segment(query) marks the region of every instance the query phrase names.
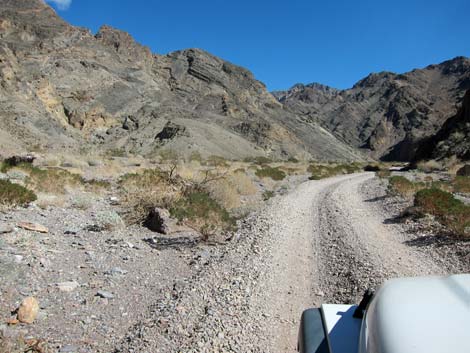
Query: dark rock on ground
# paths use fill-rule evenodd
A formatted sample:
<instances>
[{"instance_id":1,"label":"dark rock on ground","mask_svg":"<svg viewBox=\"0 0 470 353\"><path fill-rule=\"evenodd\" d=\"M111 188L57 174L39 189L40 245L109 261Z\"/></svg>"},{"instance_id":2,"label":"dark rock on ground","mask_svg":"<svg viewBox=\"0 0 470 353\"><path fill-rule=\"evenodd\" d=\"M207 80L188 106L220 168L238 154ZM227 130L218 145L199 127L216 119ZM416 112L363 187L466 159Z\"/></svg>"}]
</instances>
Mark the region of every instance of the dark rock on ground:
<instances>
[{"instance_id":1,"label":"dark rock on ground","mask_svg":"<svg viewBox=\"0 0 470 353\"><path fill-rule=\"evenodd\" d=\"M151 230L165 235L170 234L176 232L179 228L175 219L171 218L168 210L160 208L152 208L149 213L145 221L144 222L144 226Z\"/></svg>"}]
</instances>

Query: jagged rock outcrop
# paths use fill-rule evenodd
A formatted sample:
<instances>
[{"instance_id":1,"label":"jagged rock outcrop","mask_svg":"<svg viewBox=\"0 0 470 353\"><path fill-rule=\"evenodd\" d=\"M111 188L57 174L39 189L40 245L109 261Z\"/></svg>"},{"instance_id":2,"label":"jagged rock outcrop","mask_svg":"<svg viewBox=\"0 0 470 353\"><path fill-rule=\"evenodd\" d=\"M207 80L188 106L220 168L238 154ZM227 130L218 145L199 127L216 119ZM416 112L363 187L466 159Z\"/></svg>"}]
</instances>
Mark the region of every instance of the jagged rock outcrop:
<instances>
[{"instance_id":1,"label":"jagged rock outcrop","mask_svg":"<svg viewBox=\"0 0 470 353\"><path fill-rule=\"evenodd\" d=\"M362 157L355 149L341 142L315 122L304 119L284 108L248 70L232 64L199 49L187 49L164 55L152 54L148 48L135 42L129 34L104 25L95 36L89 30L72 26L60 19L52 9L41 0L0 0L0 147L4 150L26 150L32 147L46 149L54 148L75 149L93 146L103 150L119 149L146 155L158 154L162 149L171 149L181 154L190 154L196 150L204 156L218 155L228 158L243 158L248 156L267 155L277 159L289 157L328 159L357 159ZM155 138L169 121L173 124L184 127L185 133L176 135L170 139Z\"/></svg>"},{"instance_id":2,"label":"jagged rock outcrop","mask_svg":"<svg viewBox=\"0 0 470 353\"><path fill-rule=\"evenodd\" d=\"M340 139L352 145L367 151L374 157L389 160L412 160L420 144L439 130L449 116L454 114L466 90L470 88L470 59L463 57L457 57L437 65L432 65L403 74L384 72L371 74L354 85L351 89L343 90L330 89L318 84L304 85L296 85L288 91L274 93L275 97L297 114L303 116L305 120L320 123Z\"/></svg>"},{"instance_id":3,"label":"jagged rock outcrop","mask_svg":"<svg viewBox=\"0 0 470 353\"><path fill-rule=\"evenodd\" d=\"M423 141L417 151L415 158L416 160L433 158L438 159L454 156L462 160L470 160L470 90L467 91L460 108L456 115L448 119L436 134Z\"/></svg>"}]
</instances>

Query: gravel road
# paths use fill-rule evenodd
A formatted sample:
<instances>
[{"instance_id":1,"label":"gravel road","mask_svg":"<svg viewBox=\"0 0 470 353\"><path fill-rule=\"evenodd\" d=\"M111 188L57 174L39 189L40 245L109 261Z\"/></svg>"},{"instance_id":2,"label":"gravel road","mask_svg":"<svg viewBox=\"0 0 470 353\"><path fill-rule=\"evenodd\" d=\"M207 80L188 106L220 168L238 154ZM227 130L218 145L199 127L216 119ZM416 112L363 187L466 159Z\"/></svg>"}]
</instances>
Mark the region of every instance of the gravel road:
<instances>
[{"instance_id":1,"label":"gravel road","mask_svg":"<svg viewBox=\"0 0 470 353\"><path fill-rule=\"evenodd\" d=\"M370 172L302 183L286 195L274 198L264 210L246 220L232 242L221 251L215 250L203 271L189 281L178 302L160 311L154 311L148 322L131 331L118 351L141 351L150 352L154 350L182 352L295 352L300 313L305 309L326 302L357 302L366 288L378 286L389 277L446 273L445 269L436 265L424 251L403 244L410 236L398 225L386 220L394 216L381 206L384 188ZM166 322L164 331L155 321L163 316Z\"/></svg>"},{"instance_id":2,"label":"gravel road","mask_svg":"<svg viewBox=\"0 0 470 353\"><path fill-rule=\"evenodd\" d=\"M468 271L468 255L460 263L454 254L470 254L468 243L459 244L459 251L451 244L415 246L428 234L415 234L406 224L394 222L402 206L394 207L390 199L385 197L386 184L372 173L360 173L301 183L286 192L273 198L259 211L240 221L238 232L223 244L204 243L155 248L147 241L156 234L137 227L107 232L95 233L84 230L91 214L76 211L65 218L65 210L52 208L38 213L34 207L3 215L1 221L8 226L24 219L42 223L51 229L47 236L41 236L18 229L1 237L0 258L7 266L0 274L4 279L0 284L1 321L5 322L16 305L13 299L28 295L37 297L41 306L41 318L32 325L9 326L0 323L0 331L10 336L21 333L24 337L38 337L46 339L55 352L271 352L295 352L300 314L305 309L325 302L342 303L358 303L365 289L379 286L386 278ZM74 280L81 285L68 292L59 291L53 283ZM113 297L106 299L96 293L103 290L112 292ZM77 229L76 235L66 235L64 229Z\"/></svg>"}]
</instances>

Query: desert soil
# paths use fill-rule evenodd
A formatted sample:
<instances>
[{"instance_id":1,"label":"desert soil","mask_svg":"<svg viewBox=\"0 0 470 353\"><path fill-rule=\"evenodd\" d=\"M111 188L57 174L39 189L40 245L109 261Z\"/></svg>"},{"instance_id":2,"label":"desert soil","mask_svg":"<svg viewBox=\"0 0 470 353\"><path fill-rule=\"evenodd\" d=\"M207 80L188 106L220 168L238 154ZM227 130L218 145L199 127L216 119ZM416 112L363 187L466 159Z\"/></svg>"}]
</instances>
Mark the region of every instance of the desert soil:
<instances>
[{"instance_id":1,"label":"desert soil","mask_svg":"<svg viewBox=\"0 0 470 353\"><path fill-rule=\"evenodd\" d=\"M372 173L361 173L302 183L285 195L276 196L257 212L240 221L240 230L223 244L194 243L183 239L164 239L141 227L126 228L113 231L90 232L87 223L95 210L25 209L0 215L0 225L12 226L23 220L38 222L50 228L49 234L39 234L13 227L13 232L0 235L1 284L0 319L5 322L24 296L35 296L40 304L40 314L34 325L0 325L5 337L23 336L46 339L51 351L73 352L295 352L300 314L305 309L326 302L357 303L367 288L375 288L388 278L400 276L435 275L468 271L468 261L449 255L452 251L444 245L438 247L416 241L427 237L411 225L395 222L402 206L385 197L385 184ZM61 290L57 283L73 281L79 284L69 291ZM113 209L103 199L96 207ZM459 244L461 251L468 253L468 244Z\"/></svg>"}]
</instances>

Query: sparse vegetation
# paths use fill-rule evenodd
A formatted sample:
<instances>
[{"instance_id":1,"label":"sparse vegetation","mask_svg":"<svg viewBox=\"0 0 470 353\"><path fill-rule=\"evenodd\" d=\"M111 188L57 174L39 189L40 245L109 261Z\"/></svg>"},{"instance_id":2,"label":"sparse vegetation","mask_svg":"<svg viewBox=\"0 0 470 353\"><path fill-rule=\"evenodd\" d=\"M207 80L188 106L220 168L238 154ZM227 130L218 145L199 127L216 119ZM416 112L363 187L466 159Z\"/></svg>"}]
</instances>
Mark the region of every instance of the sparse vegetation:
<instances>
[{"instance_id":1,"label":"sparse vegetation","mask_svg":"<svg viewBox=\"0 0 470 353\"><path fill-rule=\"evenodd\" d=\"M273 192L275 191L267 190L263 192L262 196L264 201L266 201L273 197L274 197L275 193Z\"/></svg>"},{"instance_id":2,"label":"sparse vegetation","mask_svg":"<svg viewBox=\"0 0 470 353\"><path fill-rule=\"evenodd\" d=\"M417 183L413 182L402 176L393 176L389 178L388 192L394 195L399 195L406 198L411 198L415 193L417 191L425 187L425 184L421 183Z\"/></svg>"},{"instance_id":3,"label":"sparse vegetation","mask_svg":"<svg viewBox=\"0 0 470 353\"><path fill-rule=\"evenodd\" d=\"M460 236L469 236L470 220L470 206L466 205L461 201L455 198L451 193L435 188L429 188L418 191L415 196L414 205L419 208L422 212L435 216L438 221L451 230L453 234Z\"/></svg>"},{"instance_id":4,"label":"sparse vegetation","mask_svg":"<svg viewBox=\"0 0 470 353\"><path fill-rule=\"evenodd\" d=\"M184 194L170 209L170 214L181 222L184 222L188 225L198 230L206 239L218 231L225 231L234 229L235 225L235 219L231 217L229 213L214 200L207 191L194 189L189 189Z\"/></svg>"},{"instance_id":5,"label":"sparse vegetation","mask_svg":"<svg viewBox=\"0 0 470 353\"><path fill-rule=\"evenodd\" d=\"M381 169L383 170L379 170L376 174L379 178L387 178L391 176L391 172L387 169Z\"/></svg>"},{"instance_id":6,"label":"sparse vegetation","mask_svg":"<svg viewBox=\"0 0 470 353\"><path fill-rule=\"evenodd\" d=\"M423 172L428 173L434 172L436 171L440 171L443 169L443 165L439 162L435 160L430 160L426 161L422 161L418 162L417 167L417 169Z\"/></svg>"},{"instance_id":7,"label":"sparse vegetation","mask_svg":"<svg viewBox=\"0 0 470 353\"><path fill-rule=\"evenodd\" d=\"M310 180L317 180L343 174L350 174L361 170L361 165L356 163L352 163L350 164L330 164L326 165L322 164L312 164L307 168L307 172L311 173Z\"/></svg>"},{"instance_id":8,"label":"sparse vegetation","mask_svg":"<svg viewBox=\"0 0 470 353\"><path fill-rule=\"evenodd\" d=\"M462 176L458 176L451 182L455 192L466 193L470 193L470 177Z\"/></svg>"},{"instance_id":9,"label":"sparse vegetation","mask_svg":"<svg viewBox=\"0 0 470 353\"><path fill-rule=\"evenodd\" d=\"M65 170L59 169L42 169L27 163L22 163L14 167L8 166L3 168L8 171L17 171L26 173L27 177L25 181L26 185L36 192L40 192L58 194L64 193L66 185L72 186L83 185L84 181L80 175L71 173Z\"/></svg>"},{"instance_id":10,"label":"sparse vegetation","mask_svg":"<svg viewBox=\"0 0 470 353\"><path fill-rule=\"evenodd\" d=\"M12 183L6 180L0 180L0 204L8 206L20 206L25 205L36 200L37 198L36 194L32 191L20 185Z\"/></svg>"},{"instance_id":11,"label":"sparse vegetation","mask_svg":"<svg viewBox=\"0 0 470 353\"><path fill-rule=\"evenodd\" d=\"M259 157L248 157L244 159L244 162L249 163L257 164L259 165L268 164L273 162L273 160L267 157L261 156L257 156Z\"/></svg>"},{"instance_id":12,"label":"sparse vegetation","mask_svg":"<svg viewBox=\"0 0 470 353\"><path fill-rule=\"evenodd\" d=\"M255 174L260 178L270 178L276 181L278 181L282 180L286 177L286 173L277 167L264 166L260 169L256 170Z\"/></svg>"}]
</instances>

